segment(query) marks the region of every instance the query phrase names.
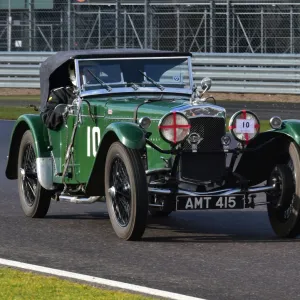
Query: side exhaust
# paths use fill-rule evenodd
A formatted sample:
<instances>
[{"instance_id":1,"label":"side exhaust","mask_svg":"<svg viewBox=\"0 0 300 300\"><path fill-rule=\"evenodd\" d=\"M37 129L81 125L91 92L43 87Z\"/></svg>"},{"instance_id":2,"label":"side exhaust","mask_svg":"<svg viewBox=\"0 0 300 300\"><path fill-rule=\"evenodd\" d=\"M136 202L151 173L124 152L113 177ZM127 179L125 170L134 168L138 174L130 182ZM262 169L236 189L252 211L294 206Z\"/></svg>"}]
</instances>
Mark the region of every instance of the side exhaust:
<instances>
[{"instance_id":1,"label":"side exhaust","mask_svg":"<svg viewBox=\"0 0 300 300\"><path fill-rule=\"evenodd\" d=\"M103 197L99 196L92 196L88 198L86 198L75 196L60 195L59 197L59 201L63 201L78 204L90 204L94 203L98 201Z\"/></svg>"}]
</instances>

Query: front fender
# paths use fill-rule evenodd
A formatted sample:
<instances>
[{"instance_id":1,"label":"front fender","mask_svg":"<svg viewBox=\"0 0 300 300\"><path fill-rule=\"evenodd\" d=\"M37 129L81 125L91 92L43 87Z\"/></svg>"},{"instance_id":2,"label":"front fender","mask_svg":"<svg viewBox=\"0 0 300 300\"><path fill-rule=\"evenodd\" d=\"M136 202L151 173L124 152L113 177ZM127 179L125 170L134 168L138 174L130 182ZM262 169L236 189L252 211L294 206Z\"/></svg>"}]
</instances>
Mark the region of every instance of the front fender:
<instances>
[{"instance_id":1,"label":"front fender","mask_svg":"<svg viewBox=\"0 0 300 300\"><path fill-rule=\"evenodd\" d=\"M17 170L19 149L22 137L26 130L31 130L35 143L35 147L37 158L42 157L50 157L49 144L49 140L48 133L47 129L38 114L24 114L17 119L11 134L10 145L8 155L8 159L6 169L6 177L9 179L17 179Z\"/></svg>"},{"instance_id":2,"label":"front fender","mask_svg":"<svg viewBox=\"0 0 300 300\"><path fill-rule=\"evenodd\" d=\"M145 136L145 132L138 125L134 123L124 122L117 122L109 125L106 129L103 135L102 142L105 142L105 137L106 135L111 133L112 132L116 135L121 143L127 147L133 149L140 149L144 147L146 142ZM101 143L99 148L100 150L101 148Z\"/></svg>"},{"instance_id":3,"label":"front fender","mask_svg":"<svg viewBox=\"0 0 300 300\"><path fill-rule=\"evenodd\" d=\"M298 146L300 143L300 121L296 120L285 120L281 129L271 130L261 133L247 145L247 149L252 149L257 148L257 150L243 153L236 167L235 172L243 176L253 184L258 184L268 179L269 175L275 164L286 163L288 158L287 153L288 146L291 141L296 143Z\"/></svg>"},{"instance_id":4,"label":"front fender","mask_svg":"<svg viewBox=\"0 0 300 300\"><path fill-rule=\"evenodd\" d=\"M110 145L114 142L119 141L125 146L132 149L141 149L145 146L146 142L145 137L145 133L138 125L134 123L124 122L117 122L109 125L106 129L104 133L100 144L98 150L92 171L88 180L86 188L86 195L105 195L104 186L104 178L106 155L109 149Z\"/></svg>"},{"instance_id":5,"label":"front fender","mask_svg":"<svg viewBox=\"0 0 300 300\"><path fill-rule=\"evenodd\" d=\"M275 130L272 132L275 132L279 134L281 133L286 135L290 137L292 139L299 145L300 145L300 120L293 119L283 120L282 128L280 129Z\"/></svg>"}]
</instances>

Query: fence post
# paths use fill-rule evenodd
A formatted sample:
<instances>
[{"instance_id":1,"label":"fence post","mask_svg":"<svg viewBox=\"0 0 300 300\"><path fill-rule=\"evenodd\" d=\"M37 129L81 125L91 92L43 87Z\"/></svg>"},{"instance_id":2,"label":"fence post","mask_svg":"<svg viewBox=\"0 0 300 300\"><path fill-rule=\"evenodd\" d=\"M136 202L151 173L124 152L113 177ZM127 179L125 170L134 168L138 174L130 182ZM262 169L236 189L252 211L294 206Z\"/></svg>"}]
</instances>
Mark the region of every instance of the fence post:
<instances>
[{"instance_id":1,"label":"fence post","mask_svg":"<svg viewBox=\"0 0 300 300\"><path fill-rule=\"evenodd\" d=\"M71 10L71 0L68 0L67 7L67 20L68 36L68 50L70 50L70 44L71 32L70 33L71 26L70 24L71 20L70 12Z\"/></svg>"},{"instance_id":2,"label":"fence post","mask_svg":"<svg viewBox=\"0 0 300 300\"><path fill-rule=\"evenodd\" d=\"M215 2L214 0L210 0L210 52L215 52L215 15L216 17L215 10Z\"/></svg>"},{"instance_id":3,"label":"fence post","mask_svg":"<svg viewBox=\"0 0 300 300\"><path fill-rule=\"evenodd\" d=\"M11 39L12 25L11 8L11 0L8 0L8 27L7 42L8 50L10 53L11 49Z\"/></svg>"}]
</instances>

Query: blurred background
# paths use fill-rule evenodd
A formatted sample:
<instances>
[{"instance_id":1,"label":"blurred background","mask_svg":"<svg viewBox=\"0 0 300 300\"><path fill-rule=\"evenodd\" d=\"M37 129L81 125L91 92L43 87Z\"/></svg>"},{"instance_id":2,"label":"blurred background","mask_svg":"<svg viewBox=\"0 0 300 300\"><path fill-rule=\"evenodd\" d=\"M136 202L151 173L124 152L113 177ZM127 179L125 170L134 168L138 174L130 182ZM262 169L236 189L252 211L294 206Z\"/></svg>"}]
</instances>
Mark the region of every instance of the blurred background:
<instances>
[{"instance_id":1,"label":"blurred background","mask_svg":"<svg viewBox=\"0 0 300 300\"><path fill-rule=\"evenodd\" d=\"M300 1L256 0L249 1L243 0L188 0L184 1L162 0L0 0L0 51L56 51L78 49L124 48L150 48L162 50L171 50L196 52L293 54L300 52Z\"/></svg>"}]
</instances>

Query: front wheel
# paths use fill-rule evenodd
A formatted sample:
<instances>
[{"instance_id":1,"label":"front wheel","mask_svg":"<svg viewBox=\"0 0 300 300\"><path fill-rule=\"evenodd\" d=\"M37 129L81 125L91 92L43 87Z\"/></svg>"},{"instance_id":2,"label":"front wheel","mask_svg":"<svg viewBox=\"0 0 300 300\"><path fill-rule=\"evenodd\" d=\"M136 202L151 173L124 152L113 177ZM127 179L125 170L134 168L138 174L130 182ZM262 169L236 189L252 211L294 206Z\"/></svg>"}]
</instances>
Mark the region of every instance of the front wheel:
<instances>
[{"instance_id":1,"label":"front wheel","mask_svg":"<svg viewBox=\"0 0 300 300\"><path fill-rule=\"evenodd\" d=\"M18 163L18 186L21 206L26 216L34 218L40 218L44 217L47 213L50 205L52 192L44 189L40 184L37 177L36 156L34 140L31 131L27 130L24 134L22 138L19 150Z\"/></svg>"},{"instance_id":2,"label":"front wheel","mask_svg":"<svg viewBox=\"0 0 300 300\"><path fill-rule=\"evenodd\" d=\"M118 237L127 240L139 240L142 236L145 230L147 222L148 206L148 191L145 172L139 151L126 148L119 142L115 142L110 147L107 154L105 166L105 190L107 206L108 211L113 228Z\"/></svg>"},{"instance_id":3,"label":"front wheel","mask_svg":"<svg viewBox=\"0 0 300 300\"><path fill-rule=\"evenodd\" d=\"M284 238L295 238L300 232L300 180L299 182L300 174L300 155L298 147L294 142L291 142L288 147L288 160L287 164L282 164L276 165L271 174L269 180L269 185L276 181L277 190L266 195L268 204L267 206L270 223L277 236Z\"/></svg>"}]
</instances>

